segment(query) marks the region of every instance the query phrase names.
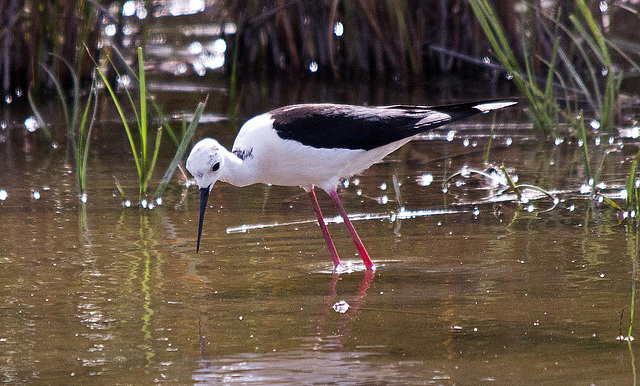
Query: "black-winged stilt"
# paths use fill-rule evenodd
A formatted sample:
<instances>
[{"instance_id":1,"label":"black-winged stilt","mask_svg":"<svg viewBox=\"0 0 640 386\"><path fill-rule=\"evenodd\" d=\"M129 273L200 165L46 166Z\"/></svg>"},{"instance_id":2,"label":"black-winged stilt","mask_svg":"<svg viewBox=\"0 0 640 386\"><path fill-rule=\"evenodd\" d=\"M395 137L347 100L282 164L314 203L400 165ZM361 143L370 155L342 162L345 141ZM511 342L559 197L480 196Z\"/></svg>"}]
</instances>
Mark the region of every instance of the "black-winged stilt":
<instances>
[{"instance_id":1,"label":"black-winged stilt","mask_svg":"<svg viewBox=\"0 0 640 386\"><path fill-rule=\"evenodd\" d=\"M200 188L200 213L197 243L199 249L205 211L209 194L216 181L220 180L239 187L260 183L288 186L301 186L308 194L333 262L335 270L343 267L326 225L313 188L319 187L329 194L342 218L367 269L374 269L373 263L362 242L348 217L336 190L340 180L360 173L409 141L416 135L431 129L463 118L513 105L514 101L482 101L431 107L407 106L367 107L335 104L305 104L282 107L252 118L241 127L230 152L212 138L205 138L196 143L187 159L186 166Z\"/></svg>"}]
</instances>

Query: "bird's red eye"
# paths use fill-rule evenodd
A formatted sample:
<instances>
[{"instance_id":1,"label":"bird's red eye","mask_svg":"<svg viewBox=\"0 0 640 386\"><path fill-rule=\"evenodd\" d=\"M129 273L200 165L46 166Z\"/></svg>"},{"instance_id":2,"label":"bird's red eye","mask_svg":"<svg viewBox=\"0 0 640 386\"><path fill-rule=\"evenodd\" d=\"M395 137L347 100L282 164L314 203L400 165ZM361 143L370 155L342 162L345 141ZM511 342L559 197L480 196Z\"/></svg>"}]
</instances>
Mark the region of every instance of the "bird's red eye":
<instances>
[{"instance_id":1,"label":"bird's red eye","mask_svg":"<svg viewBox=\"0 0 640 386\"><path fill-rule=\"evenodd\" d=\"M212 166L211 171L215 172L215 171L219 170L220 166L220 162L216 163Z\"/></svg>"}]
</instances>

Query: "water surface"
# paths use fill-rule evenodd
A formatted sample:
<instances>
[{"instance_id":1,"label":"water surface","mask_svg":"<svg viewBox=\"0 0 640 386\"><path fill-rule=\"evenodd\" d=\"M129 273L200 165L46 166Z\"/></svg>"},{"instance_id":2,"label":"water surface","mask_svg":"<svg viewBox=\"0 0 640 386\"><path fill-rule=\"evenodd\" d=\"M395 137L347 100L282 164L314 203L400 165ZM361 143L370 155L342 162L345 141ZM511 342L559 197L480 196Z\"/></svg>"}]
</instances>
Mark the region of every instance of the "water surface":
<instances>
[{"instance_id":1,"label":"water surface","mask_svg":"<svg viewBox=\"0 0 640 386\"><path fill-rule=\"evenodd\" d=\"M200 254L195 253L199 192L177 175L153 210L123 206L111 176L116 176L133 199L137 193L137 176L121 127L105 114L90 154L87 205L79 204L72 160L62 147L53 151L16 125L0 146L5 164L0 171L0 189L7 193L0 203L3 236L0 242L0 367L4 383L195 383L238 382L242 383L317 382L472 384L494 382L498 384L585 383L631 384L636 376L635 344L616 340L621 327L627 332L638 236L630 222L580 188L586 181L581 148L569 133L560 141L542 140L507 112L450 126L416 140L342 186L341 197L378 269L374 274L366 273L344 226L338 222L329 224L337 249L350 271L339 275L331 274L331 262L306 194L298 188L257 185L241 189L219 182L211 194ZM289 102L329 101L365 104L430 103L425 92L354 92L351 86L328 90L317 85L318 93L287 94L277 84L266 90L273 98L260 97L256 86L247 87L236 116L229 115L223 95L214 94L197 137L214 135L229 147L240 123L252 115ZM486 169L483 158L490 136L494 136L489 159L496 169L503 163L518 182L537 185L554 193L558 202L537 195L524 204L487 186L487 180L476 176L454 178L443 193L443 180L464 168ZM601 134L600 145L588 144L595 160L607 152L601 176L602 191L617 200L637 144L616 132ZM157 99L179 111L191 111L206 92L182 92L161 90ZM329 219L337 215L328 196L318 192L320 203ZM159 171L170 162L169 150L161 156ZM257 228L242 232L232 231L244 225Z\"/></svg>"}]
</instances>

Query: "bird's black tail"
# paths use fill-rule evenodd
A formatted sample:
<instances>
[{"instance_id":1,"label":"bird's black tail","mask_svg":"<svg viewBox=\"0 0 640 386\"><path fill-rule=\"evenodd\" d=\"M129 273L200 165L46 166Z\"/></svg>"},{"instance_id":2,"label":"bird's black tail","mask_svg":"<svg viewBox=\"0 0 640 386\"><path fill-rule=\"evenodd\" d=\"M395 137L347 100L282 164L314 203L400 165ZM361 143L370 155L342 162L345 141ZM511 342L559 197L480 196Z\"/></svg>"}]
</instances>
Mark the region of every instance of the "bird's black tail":
<instances>
[{"instance_id":1,"label":"bird's black tail","mask_svg":"<svg viewBox=\"0 0 640 386\"><path fill-rule=\"evenodd\" d=\"M385 108L403 110L408 113L419 114L422 112L428 113L425 117L424 123L416 125L416 133L422 131L426 131L433 128L478 114L484 113L517 104L518 102L514 100L484 100L482 101L468 102L434 106L409 106L405 105L385 106ZM443 116L441 120L430 114L434 112L448 115L448 117Z\"/></svg>"}]
</instances>

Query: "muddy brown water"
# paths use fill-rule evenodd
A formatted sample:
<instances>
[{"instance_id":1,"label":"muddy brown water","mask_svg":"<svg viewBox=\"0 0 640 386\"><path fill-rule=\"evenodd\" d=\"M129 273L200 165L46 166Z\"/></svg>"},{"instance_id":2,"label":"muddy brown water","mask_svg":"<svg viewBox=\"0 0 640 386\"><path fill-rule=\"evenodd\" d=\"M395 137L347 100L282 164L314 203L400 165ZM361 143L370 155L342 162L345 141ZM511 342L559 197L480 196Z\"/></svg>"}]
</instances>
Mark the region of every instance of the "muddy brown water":
<instances>
[{"instance_id":1,"label":"muddy brown water","mask_svg":"<svg viewBox=\"0 0 640 386\"><path fill-rule=\"evenodd\" d=\"M92 149L88 173L88 204L79 204L73 165L63 146L51 152L17 124L0 147L4 161L0 173L0 370L3 382L16 383L279 383L300 383L567 384L632 384L636 375L636 344L618 341L621 320L624 335L628 328L638 238L637 229L608 206L580 191L586 181L581 148L570 134L562 141L542 140L526 126L487 116L445 128L414 141L343 185L340 195L378 269L374 274L367 274L342 223L329 224L337 249L350 271L336 276L306 194L300 188L257 185L241 189L218 182L211 195L200 253L195 253L199 193L177 175L154 209L124 208L116 193L112 176L116 176L133 199L137 192L137 175L120 126L105 118ZM637 145L620 130L601 134L600 144L588 143L596 166L605 152L600 190L624 206L619 194ZM531 196L529 202L518 204L513 194L501 194L474 173L453 179L444 193L442 181L463 168L485 170L483 159L490 135L493 140L489 160L496 168L503 163L518 182L539 186L555 194L557 203L544 196ZM279 98L240 103L238 118L214 122L229 112L211 103L196 137L215 136L229 147L241 121L276 105L314 99L282 93ZM352 96L347 86L335 102L370 103L429 103L421 97L388 92L382 99L369 92ZM178 101L175 110L192 111L202 94L166 92L159 99ZM319 192L320 203L329 219L337 215L328 196ZM330 100L331 89L316 94L318 101ZM161 155L159 171L170 162L170 153Z\"/></svg>"}]
</instances>

